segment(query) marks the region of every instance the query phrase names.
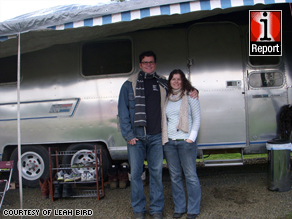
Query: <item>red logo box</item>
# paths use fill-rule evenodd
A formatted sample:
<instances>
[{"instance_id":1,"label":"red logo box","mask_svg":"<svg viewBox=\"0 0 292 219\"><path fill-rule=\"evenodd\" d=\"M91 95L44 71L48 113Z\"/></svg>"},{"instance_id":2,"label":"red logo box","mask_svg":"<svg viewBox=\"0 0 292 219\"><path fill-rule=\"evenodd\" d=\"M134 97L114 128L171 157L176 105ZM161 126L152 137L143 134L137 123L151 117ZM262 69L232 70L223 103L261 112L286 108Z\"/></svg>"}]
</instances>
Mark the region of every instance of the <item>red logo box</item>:
<instances>
[{"instance_id":1,"label":"red logo box","mask_svg":"<svg viewBox=\"0 0 292 219\"><path fill-rule=\"evenodd\" d=\"M258 11L256 10L250 10L249 13L249 56L282 56L282 11L280 10L271 10L273 11L263 10Z\"/></svg>"}]
</instances>

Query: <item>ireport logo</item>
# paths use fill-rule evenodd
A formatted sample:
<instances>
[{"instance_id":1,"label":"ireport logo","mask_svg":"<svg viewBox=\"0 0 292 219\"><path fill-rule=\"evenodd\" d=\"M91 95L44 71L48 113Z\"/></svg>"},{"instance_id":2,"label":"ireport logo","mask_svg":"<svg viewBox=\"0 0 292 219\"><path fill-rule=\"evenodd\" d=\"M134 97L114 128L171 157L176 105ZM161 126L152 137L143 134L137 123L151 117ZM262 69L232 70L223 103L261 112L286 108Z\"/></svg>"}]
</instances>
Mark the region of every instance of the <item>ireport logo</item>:
<instances>
[{"instance_id":1,"label":"ireport logo","mask_svg":"<svg viewBox=\"0 0 292 219\"><path fill-rule=\"evenodd\" d=\"M263 10L260 11L256 10L250 10L249 13L249 56L282 56L282 11L280 10L271 10L273 11Z\"/></svg>"}]
</instances>

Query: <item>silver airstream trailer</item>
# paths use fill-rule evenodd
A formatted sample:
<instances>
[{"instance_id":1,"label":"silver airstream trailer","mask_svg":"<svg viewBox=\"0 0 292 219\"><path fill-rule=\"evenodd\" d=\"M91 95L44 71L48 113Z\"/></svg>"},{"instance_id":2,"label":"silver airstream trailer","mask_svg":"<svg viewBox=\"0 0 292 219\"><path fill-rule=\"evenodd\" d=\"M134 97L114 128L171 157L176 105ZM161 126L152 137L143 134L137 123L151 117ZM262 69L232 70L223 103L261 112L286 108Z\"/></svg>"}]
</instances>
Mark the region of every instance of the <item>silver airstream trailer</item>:
<instances>
[{"instance_id":1,"label":"silver airstream trailer","mask_svg":"<svg viewBox=\"0 0 292 219\"><path fill-rule=\"evenodd\" d=\"M20 109L21 125L22 167L23 185L36 186L40 177L48 177L49 173L48 147L57 147L63 150L77 150L75 155L64 158L63 162L71 164L79 162L79 151L90 150L96 145L102 149L104 174L112 162L127 160L127 149L125 140L121 136L117 122L117 105L120 88L123 83L130 75L139 70L138 55L145 50L153 50L157 55L157 73L167 76L174 68L181 68L199 91L202 117L198 140L200 156L215 153L239 153L243 154L266 153L266 142L279 134L277 120L281 107L291 103L292 50L291 17L288 3L231 7L225 9L205 10L182 12L200 1L187 2L183 1L167 2L163 4L147 1L146 5L111 14L111 22L106 24L107 15L103 14L95 19L85 19L92 27L73 28L78 22L66 22L50 27L56 30L38 31L30 31L21 34L21 52ZM17 85L16 81L17 63L17 38L6 40L0 43L0 151L2 160L17 160ZM248 50L249 40L249 10L282 10L282 43L283 55L266 57L258 56L249 56ZM243 159L227 161L205 161L205 166L228 165L242 165ZM147 13L147 9L150 15L142 19L133 19L123 22L114 23L115 16L124 17ZM171 16L173 9L179 7L180 11L175 12ZM3 40L6 32L0 31ZM153 13L159 9L161 14ZM18 178L16 170L13 177ZM223 0L219 1L223 9ZM132 2L125 2L126 7ZM99 8L111 7L116 8L112 5ZM57 31L62 26L64 30Z\"/></svg>"}]
</instances>

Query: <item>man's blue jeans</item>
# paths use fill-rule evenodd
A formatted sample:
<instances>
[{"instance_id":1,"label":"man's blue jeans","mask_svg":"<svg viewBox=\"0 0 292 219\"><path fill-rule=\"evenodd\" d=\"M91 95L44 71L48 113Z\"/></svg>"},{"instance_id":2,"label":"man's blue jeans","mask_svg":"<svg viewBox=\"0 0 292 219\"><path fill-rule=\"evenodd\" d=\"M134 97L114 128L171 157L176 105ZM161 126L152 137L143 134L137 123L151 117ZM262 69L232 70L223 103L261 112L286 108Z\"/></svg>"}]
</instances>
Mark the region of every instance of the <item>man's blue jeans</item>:
<instances>
[{"instance_id":1,"label":"man's blue jeans","mask_svg":"<svg viewBox=\"0 0 292 219\"><path fill-rule=\"evenodd\" d=\"M137 141L136 145L127 145L128 151L128 157L131 170L131 202L133 209L133 214L140 213L146 213L146 198L144 194L143 188L143 184L141 176L143 172L143 166L145 157L147 158L149 174L150 174L150 214L158 213L162 213L164 205L164 198L162 178L163 152L161 134L154 135L147 135L145 140L141 140Z\"/></svg>"},{"instance_id":2,"label":"man's blue jeans","mask_svg":"<svg viewBox=\"0 0 292 219\"><path fill-rule=\"evenodd\" d=\"M187 211L188 214L199 214L200 210L201 194L201 190L199 180L196 171L196 161L198 148L196 142L192 143L188 143L185 141L177 141L169 140L169 142L165 144L164 148L164 152L169 170L171 179L173 200L175 207L174 211L177 213L184 213ZM187 192L188 196L188 206L186 209L186 201L184 188L183 181L183 171L185 176Z\"/></svg>"}]
</instances>

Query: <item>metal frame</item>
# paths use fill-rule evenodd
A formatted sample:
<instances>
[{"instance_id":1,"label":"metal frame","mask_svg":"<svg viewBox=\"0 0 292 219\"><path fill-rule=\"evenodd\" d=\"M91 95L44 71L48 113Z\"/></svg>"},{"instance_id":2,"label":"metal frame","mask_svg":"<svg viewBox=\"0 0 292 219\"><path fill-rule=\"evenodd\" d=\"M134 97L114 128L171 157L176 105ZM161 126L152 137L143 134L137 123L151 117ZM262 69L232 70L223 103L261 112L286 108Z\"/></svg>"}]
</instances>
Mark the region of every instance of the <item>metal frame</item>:
<instances>
[{"instance_id":1,"label":"metal frame","mask_svg":"<svg viewBox=\"0 0 292 219\"><path fill-rule=\"evenodd\" d=\"M1 209L5 196L6 193L9 189L10 188L10 184L12 176L13 168L14 161L13 160L11 161L1 161L0 164L0 172L11 172L9 173L9 177L8 179L4 179L0 180L0 184L5 183L3 191L0 192L0 199L1 197L0 205L0 209Z\"/></svg>"},{"instance_id":2,"label":"metal frame","mask_svg":"<svg viewBox=\"0 0 292 219\"><path fill-rule=\"evenodd\" d=\"M62 182L54 181L53 170L66 169L66 170L74 168L68 165L63 165L59 163L59 156L70 155L74 155L74 154L79 151L59 151L55 148L53 148L49 147L49 156L50 178L50 189L49 193L51 197L51 200L54 201L54 199L53 194L54 196L53 185L56 184L84 184L93 183L94 181L89 182L87 181ZM76 195L75 196L71 196L72 198L79 197L97 197L97 200L99 200L105 196L104 188L103 175L102 154L102 150L97 148L95 144L95 149L91 151L94 152L95 156L95 165L89 165L85 167L95 167L96 175L96 188L95 190L89 189L91 190L83 190ZM55 166L53 166L52 157L55 157ZM99 154L99 161L98 163L97 156L98 152ZM54 151L54 153L51 152L52 148ZM101 185L99 185L99 181L101 181ZM100 170L100 175L99 172L99 168Z\"/></svg>"}]
</instances>

